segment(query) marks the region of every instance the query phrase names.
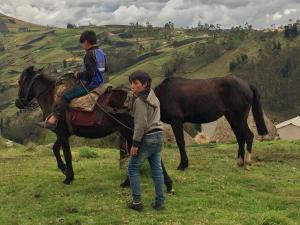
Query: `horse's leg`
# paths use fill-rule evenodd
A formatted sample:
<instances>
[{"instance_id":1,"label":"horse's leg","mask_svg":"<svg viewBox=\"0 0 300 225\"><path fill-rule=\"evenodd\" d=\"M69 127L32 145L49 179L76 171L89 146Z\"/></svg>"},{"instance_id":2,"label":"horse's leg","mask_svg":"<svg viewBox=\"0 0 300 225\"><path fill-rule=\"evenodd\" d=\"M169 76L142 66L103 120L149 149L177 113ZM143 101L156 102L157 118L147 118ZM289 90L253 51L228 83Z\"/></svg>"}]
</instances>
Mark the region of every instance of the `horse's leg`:
<instances>
[{"instance_id":1,"label":"horse's leg","mask_svg":"<svg viewBox=\"0 0 300 225\"><path fill-rule=\"evenodd\" d=\"M124 181L120 184L120 187L125 188L126 187L130 187L130 182L128 174Z\"/></svg>"},{"instance_id":2,"label":"horse's leg","mask_svg":"<svg viewBox=\"0 0 300 225\"><path fill-rule=\"evenodd\" d=\"M65 159L66 163L66 170L65 174L66 178L63 183L65 184L69 184L73 181L74 177L74 175L72 163L72 157L69 142L69 138L66 134L65 136L61 137L61 142Z\"/></svg>"},{"instance_id":3,"label":"horse's leg","mask_svg":"<svg viewBox=\"0 0 300 225\"><path fill-rule=\"evenodd\" d=\"M127 137L126 135L127 147L126 151L127 150L126 154L123 153L122 156L123 156L123 160L130 155L127 155L130 153L130 149L132 145L132 136L130 133L129 136L127 131L126 130ZM128 187L130 186L130 182L128 174L124 181L120 184L120 187ZM121 153L120 154L121 156Z\"/></svg>"},{"instance_id":4,"label":"horse's leg","mask_svg":"<svg viewBox=\"0 0 300 225\"><path fill-rule=\"evenodd\" d=\"M54 144L52 148L56 159L58 168L60 169L63 174L65 174L66 170L66 166L63 161L60 154L61 142L57 139Z\"/></svg>"},{"instance_id":5,"label":"horse's leg","mask_svg":"<svg viewBox=\"0 0 300 225\"><path fill-rule=\"evenodd\" d=\"M238 150L237 159L237 164L238 166L242 166L244 165L245 149L245 142L244 127L244 122L237 117L232 115L226 114L225 116L227 119L235 135L239 146Z\"/></svg>"},{"instance_id":6,"label":"horse's leg","mask_svg":"<svg viewBox=\"0 0 300 225\"><path fill-rule=\"evenodd\" d=\"M254 136L254 135L250 129L247 123L246 126L246 137L245 135L246 139L247 149L245 156L245 159L244 160L246 165L251 165L251 159L252 147Z\"/></svg>"},{"instance_id":7,"label":"horse's leg","mask_svg":"<svg viewBox=\"0 0 300 225\"><path fill-rule=\"evenodd\" d=\"M178 120L173 120L171 123L172 129L175 136L176 140L180 153L180 163L177 169L179 170L183 170L187 168L188 166L188 158L185 149L185 143L183 129L183 125L182 121Z\"/></svg>"},{"instance_id":8,"label":"horse's leg","mask_svg":"<svg viewBox=\"0 0 300 225\"><path fill-rule=\"evenodd\" d=\"M119 138L119 152L120 156L119 163L120 168L123 168L124 162L125 162L128 155L128 142L124 136L122 135L120 135Z\"/></svg>"},{"instance_id":9,"label":"horse's leg","mask_svg":"<svg viewBox=\"0 0 300 225\"><path fill-rule=\"evenodd\" d=\"M161 160L161 164L163 172L164 178L164 183L167 189L167 193L171 193L173 194L175 192L172 185L173 182L169 176L166 170L164 165L163 160Z\"/></svg>"}]
</instances>

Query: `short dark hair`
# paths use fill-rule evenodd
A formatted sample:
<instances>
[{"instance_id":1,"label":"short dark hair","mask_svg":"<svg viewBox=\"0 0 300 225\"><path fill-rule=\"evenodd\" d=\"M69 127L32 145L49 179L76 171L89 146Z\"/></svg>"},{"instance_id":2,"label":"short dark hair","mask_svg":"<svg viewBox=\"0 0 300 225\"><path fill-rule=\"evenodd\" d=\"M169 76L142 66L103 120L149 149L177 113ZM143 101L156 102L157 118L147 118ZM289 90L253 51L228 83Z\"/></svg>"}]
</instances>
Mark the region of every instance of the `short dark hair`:
<instances>
[{"instance_id":1,"label":"short dark hair","mask_svg":"<svg viewBox=\"0 0 300 225\"><path fill-rule=\"evenodd\" d=\"M147 84L146 88L150 88L151 86L151 82L152 80L148 73L139 70L134 72L129 76L129 82L132 83L132 82L137 80L141 82L143 86L146 82Z\"/></svg>"},{"instance_id":2,"label":"short dark hair","mask_svg":"<svg viewBox=\"0 0 300 225\"><path fill-rule=\"evenodd\" d=\"M80 42L81 44L85 42L85 41L89 41L87 42L93 45L96 44L97 44L97 37L94 31L92 30L87 30L83 32L80 37Z\"/></svg>"}]
</instances>

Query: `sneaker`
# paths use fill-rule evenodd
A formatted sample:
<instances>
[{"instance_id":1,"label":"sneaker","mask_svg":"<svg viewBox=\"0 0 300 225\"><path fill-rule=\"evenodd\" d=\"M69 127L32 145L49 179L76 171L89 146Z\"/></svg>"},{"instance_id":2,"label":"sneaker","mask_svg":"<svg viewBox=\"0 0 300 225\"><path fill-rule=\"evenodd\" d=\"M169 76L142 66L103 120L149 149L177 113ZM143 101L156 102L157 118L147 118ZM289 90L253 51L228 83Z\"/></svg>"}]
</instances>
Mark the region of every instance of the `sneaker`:
<instances>
[{"instance_id":1,"label":"sneaker","mask_svg":"<svg viewBox=\"0 0 300 225\"><path fill-rule=\"evenodd\" d=\"M159 203L155 202L156 203L152 203L151 207L152 205L152 209L153 208L156 210L160 211L161 210L165 210L165 205L163 203Z\"/></svg>"},{"instance_id":2,"label":"sneaker","mask_svg":"<svg viewBox=\"0 0 300 225\"><path fill-rule=\"evenodd\" d=\"M142 202L139 202L137 203L133 201L132 201L128 203L127 202L127 207L134 210L138 211L142 211L144 207L143 206Z\"/></svg>"}]
</instances>

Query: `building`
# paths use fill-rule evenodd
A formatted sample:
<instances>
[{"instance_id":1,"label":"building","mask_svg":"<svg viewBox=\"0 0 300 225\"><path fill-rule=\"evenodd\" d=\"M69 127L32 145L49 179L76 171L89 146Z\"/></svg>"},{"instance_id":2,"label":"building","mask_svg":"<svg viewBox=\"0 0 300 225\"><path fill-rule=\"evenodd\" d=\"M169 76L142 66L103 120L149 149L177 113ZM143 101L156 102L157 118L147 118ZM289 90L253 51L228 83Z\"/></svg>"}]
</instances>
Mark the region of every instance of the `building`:
<instances>
[{"instance_id":1,"label":"building","mask_svg":"<svg viewBox=\"0 0 300 225\"><path fill-rule=\"evenodd\" d=\"M300 117L298 116L283 122L276 125L277 130L280 138L284 140L295 140L300 139Z\"/></svg>"}]
</instances>

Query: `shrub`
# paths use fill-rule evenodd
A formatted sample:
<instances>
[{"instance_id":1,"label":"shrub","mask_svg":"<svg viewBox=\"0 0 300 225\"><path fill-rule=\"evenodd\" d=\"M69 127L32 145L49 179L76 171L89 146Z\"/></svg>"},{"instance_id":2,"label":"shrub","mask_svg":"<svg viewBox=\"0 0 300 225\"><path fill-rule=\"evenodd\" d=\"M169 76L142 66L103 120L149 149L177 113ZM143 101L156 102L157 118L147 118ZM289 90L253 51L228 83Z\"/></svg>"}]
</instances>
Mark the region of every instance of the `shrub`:
<instances>
[{"instance_id":1,"label":"shrub","mask_svg":"<svg viewBox=\"0 0 300 225\"><path fill-rule=\"evenodd\" d=\"M79 157L82 158L88 158L86 159L94 158L98 158L98 153L86 147L82 147L81 149L80 147L79 153Z\"/></svg>"}]
</instances>

